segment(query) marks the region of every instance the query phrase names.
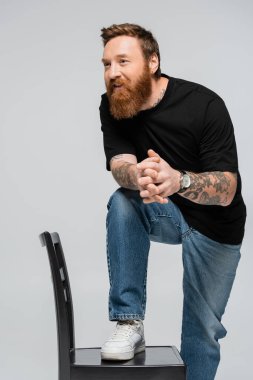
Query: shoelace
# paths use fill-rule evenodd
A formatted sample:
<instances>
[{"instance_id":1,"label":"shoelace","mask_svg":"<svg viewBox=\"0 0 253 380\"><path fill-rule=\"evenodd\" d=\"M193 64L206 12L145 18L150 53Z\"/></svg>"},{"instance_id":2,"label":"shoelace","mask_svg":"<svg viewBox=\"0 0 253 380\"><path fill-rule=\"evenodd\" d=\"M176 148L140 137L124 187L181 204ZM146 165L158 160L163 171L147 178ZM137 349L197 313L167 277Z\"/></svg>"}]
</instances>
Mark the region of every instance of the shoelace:
<instances>
[{"instance_id":1,"label":"shoelace","mask_svg":"<svg viewBox=\"0 0 253 380\"><path fill-rule=\"evenodd\" d=\"M115 340L115 338L124 337L128 338L133 332L133 330L136 330L136 327L134 326L134 322L132 323L121 321L119 322L118 322L116 326L116 330L113 333L110 339L113 340Z\"/></svg>"}]
</instances>

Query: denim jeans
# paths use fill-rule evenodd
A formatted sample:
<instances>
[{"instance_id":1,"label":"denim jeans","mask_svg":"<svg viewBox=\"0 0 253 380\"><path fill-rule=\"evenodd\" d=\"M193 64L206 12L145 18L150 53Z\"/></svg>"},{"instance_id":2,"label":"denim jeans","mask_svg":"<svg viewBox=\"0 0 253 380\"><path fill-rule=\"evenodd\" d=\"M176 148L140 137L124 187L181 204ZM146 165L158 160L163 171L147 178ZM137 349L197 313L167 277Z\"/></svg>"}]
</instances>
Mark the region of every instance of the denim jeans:
<instances>
[{"instance_id":1,"label":"denim jeans","mask_svg":"<svg viewBox=\"0 0 253 380\"><path fill-rule=\"evenodd\" d=\"M108 203L107 228L107 253L110 284L109 301L109 320L118 320L145 319L147 267L150 241L160 242L170 244L182 244L183 268L184 268L183 283L184 296L181 341L181 355L187 367L187 380L213 380L220 360L220 346L218 340L226 336L226 331L221 321L231 290L240 256L240 245L221 244L205 236L188 225L178 207L169 199L168 204L153 203L149 204L144 204L137 191L120 188L111 197Z\"/></svg>"}]
</instances>

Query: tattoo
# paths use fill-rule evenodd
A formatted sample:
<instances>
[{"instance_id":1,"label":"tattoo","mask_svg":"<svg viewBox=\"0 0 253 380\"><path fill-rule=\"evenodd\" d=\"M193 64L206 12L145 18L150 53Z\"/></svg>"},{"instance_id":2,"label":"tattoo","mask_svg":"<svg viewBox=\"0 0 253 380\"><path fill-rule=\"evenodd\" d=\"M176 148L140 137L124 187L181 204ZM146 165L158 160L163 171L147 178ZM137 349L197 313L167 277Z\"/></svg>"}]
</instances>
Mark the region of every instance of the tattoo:
<instances>
[{"instance_id":1,"label":"tattoo","mask_svg":"<svg viewBox=\"0 0 253 380\"><path fill-rule=\"evenodd\" d=\"M152 107L155 107L162 99L165 93L165 89L162 89L160 96L156 102L154 103Z\"/></svg>"},{"instance_id":2,"label":"tattoo","mask_svg":"<svg viewBox=\"0 0 253 380\"><path fill-rule=\"evenodd\" d=\"M180 195L194 202L205 205L215 205L226 206L228 203L231 196L231 179L222 172L217 171L213 172L195 173L188 172L191 179L191 183L190 188ZM237 179L237 173L231 173L236 181Z\"/></svg>"},{"instance_id":3,"label":"tattoo","mask_svg":"<svg viewBox=\"0 0 253 380\"><path fill-rule=\"evenodd\" d=\"M124 187L129 189L136 190L138 189L137 182L137 177L135 171L131 170L131 167L135 165L127 162L123 162L121 165L113 169L112 172L113 176L120 186Z\"/></svg>"}]
</instances>

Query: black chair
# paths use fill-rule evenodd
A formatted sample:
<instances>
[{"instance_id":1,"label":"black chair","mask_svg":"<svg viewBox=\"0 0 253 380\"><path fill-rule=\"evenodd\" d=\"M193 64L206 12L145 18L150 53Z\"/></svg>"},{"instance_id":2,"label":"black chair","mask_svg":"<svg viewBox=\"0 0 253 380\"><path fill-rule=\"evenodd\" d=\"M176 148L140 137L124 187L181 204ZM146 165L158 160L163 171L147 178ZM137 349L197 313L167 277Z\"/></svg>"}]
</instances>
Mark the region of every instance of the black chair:
<instances>
[{"instance_id":1,"label":"black chair","mask_svg":"<svg viewBox=\"0 0 253 380\"><path fill-rule=\"evenodd\" d=\"M173 346L154 346L146 347L146 351L135 355L134 359L127 361L102 361L100 355L100 348L75 348L73 307L70 286L66 264L59 235L55 232L53 233L45 232L39 235L42 246L46 246L48 254L51 269L54 291L57 321L58 341L58 380L130 380L166 380L185 380L185 367L177 349Z\"/></svg>"}]
</instances>

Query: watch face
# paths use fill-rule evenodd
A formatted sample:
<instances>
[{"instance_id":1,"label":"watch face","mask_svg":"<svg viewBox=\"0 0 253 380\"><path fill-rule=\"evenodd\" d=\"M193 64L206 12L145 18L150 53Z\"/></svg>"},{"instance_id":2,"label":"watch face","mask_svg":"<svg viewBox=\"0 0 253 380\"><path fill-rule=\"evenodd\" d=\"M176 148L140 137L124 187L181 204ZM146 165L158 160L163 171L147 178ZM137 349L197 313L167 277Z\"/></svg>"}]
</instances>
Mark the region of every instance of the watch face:
<instances>
[{"instance_id":1,"label":"watch face","mask_svg":"<svg viewBox=\"0 0 253 380\"><path fill-rule=\"evenodd\" d=\"M183 188L187 188L189 187L191 183L190 176L187 174L185 174L184 173L182 182Z\"/></svg>"}]
</instances>

